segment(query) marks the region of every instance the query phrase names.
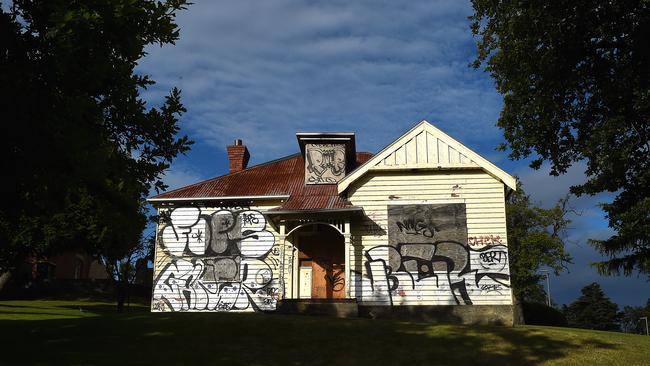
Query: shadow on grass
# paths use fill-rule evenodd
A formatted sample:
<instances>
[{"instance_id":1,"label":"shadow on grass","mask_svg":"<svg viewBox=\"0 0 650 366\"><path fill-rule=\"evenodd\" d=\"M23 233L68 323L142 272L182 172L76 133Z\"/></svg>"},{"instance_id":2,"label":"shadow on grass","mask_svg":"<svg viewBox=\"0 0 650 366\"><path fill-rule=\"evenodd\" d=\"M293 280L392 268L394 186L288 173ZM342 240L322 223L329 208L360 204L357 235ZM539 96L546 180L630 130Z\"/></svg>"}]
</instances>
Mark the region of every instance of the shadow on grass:
<instances>
[{"instance_id":1,"label":"shadow on grass","mask_svg":"<svg viewBox=\"0 0 650 366\"><path fill-rule=\"evenodd\" d=\"M108 315L117 313L117 306L113 304L97 304L87 305L82 303L78 305L69 305L61 306L60 308L75 310L81 309L82 311L86 311L98 314ZM135 312L144 313L149 313L149 307L138 305L132 304L130 307L125 305L123 314L126 314Z\"/></svg>"},{"instance_id":2,"label":"shadow on grass","mask_svg":"<svg viewBox=\"0 0 650 366\"><path fill-rule=\"evenodd\" d=\"M10 364L66 364L113 365L117 363L132 364L166 364L291 365L458 365L463 364L498 365L534 365L561 360L582 347L588 346L613 349L618 346L592 337L568 338L551 337L541 330L503 327L481 326L436 325L389 320L349 319L283 315L216 313L148 313L141 307L118 315L110 305L81 305L60 306L67 309L83 308L102 316L70 319L0 321L0 344L15 344L3 357Z\"/></svg>"},{"instance_id":3,"label":"shadow on grass","mask_svg":"<svg viewBox=\"0 0 650 366\"><path fill-rule=\"evenodd\" d=\"M12 317L10 316L21 315L19 316L33 315L50 317L54 317L58 316L63 317L74 317L76 316L60 312L49 312L45 311L41 312L27 311L16 312L2 311L0 308L0 320L2 320L1 317L5 316ZM34 319L37 320L42 320L40 319Z\"/></svg>"},{"instance_id":4,"label":"shadow on grass","mask_svg":"<svg viewBox=\"0 0 650 366\"><path fill-rule=\"evenodd\" d=\"M44 309L48 310L52 309L52 306L38 306L23 304L25 305L8 304L4 303L0 303L0 310L4 308L6 309L10 308L15 309L28 309L26 308L33 309Z\"/></svg>"}]
</instances>

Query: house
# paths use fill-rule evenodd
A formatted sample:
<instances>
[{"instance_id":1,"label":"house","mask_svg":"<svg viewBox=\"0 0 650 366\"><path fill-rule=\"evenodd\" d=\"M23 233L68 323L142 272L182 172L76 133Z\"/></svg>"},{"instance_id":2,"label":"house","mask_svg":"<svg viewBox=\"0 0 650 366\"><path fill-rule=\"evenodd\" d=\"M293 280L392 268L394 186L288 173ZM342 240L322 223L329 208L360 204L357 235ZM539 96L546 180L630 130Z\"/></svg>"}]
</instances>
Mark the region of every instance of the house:
<instances>
[{"instance_id":1,"label":"house","mask_svg":"<svg viewBox=\"0 0 650 366\"><path fill-rule=\"evenodd\" d=\"M473 323L513 323L513 299L510 287L505 210L505 199L509 192L516 189L516 179L426 121L422 121L376 154L355 151L355 133L296 133L300 153L247 168L249 152L239 139L228 148L230 173L149 198L160 215L155 255L152 311L277 311L291 306L295 309L317 308L319 304L351 304L361 313L373 316L422 315L428 318Z\"/></svg>"},{"instance_id":2,"label":"house","mask_svg":"<svg viewBox=\"0 0 650 366\"><path fill-rule=\"evenodd\" d=\"M111 282L105 266L96 258L88 254L80 248L70 248L66 250L45 255L28 255L11 273L1 294L3 298L9 299L13 298L72 297L86 297L107 292Z\"/></svg>"},{"instance_id":3,"label":"house","mask_svg":"<svg viewBox=\"0 0 650 366\"><path fill-rule=\"evenodd\" d=\"M26 260L25 267L21 271L24 277L23 281L26 282L36 281L40 282L45 281L72 280L105 280L109 278L105 267L101 262L82 251L76 251L72 250L44 258L30 257Z\"/></svg>"}]
</instances>

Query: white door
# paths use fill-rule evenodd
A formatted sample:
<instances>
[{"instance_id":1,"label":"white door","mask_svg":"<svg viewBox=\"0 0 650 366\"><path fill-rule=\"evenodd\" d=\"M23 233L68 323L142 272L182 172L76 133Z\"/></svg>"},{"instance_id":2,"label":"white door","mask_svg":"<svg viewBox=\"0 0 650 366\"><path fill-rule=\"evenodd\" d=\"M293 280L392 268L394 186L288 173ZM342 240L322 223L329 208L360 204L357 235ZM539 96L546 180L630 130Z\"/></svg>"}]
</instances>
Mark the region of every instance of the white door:
<instances>
[{"instance_id":1,"label":"white door","mask_svg":"<svg viewBox=\"0 0 650 366\"><path fill-rule=\"evenodd\" d=\"M311 298L312 276L312 266L301 266L299 273L299 298Z\"/></svg>"}]
</instances>

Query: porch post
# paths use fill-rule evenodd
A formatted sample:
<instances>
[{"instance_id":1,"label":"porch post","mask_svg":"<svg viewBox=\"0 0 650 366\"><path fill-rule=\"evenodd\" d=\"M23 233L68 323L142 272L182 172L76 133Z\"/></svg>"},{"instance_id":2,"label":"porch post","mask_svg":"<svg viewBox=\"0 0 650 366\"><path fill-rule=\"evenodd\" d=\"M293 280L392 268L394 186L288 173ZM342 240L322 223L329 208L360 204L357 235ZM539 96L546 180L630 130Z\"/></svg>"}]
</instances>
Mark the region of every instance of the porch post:
<instances>
[{"instance_id":1,"label":"porch post","mask_svg":"<svg viewBox=\"0 0 650 366\"><path fill-rule=\"evenodd\" d=\"M281 247L280 252L282 256L281 261L282 264L280 274L281 278L282 290L282 299L286 298L286 285L285 276L286 272L285 261L286 255L285 250L286 244L285 239L286 241L286 228L284 220L282 220L279 225L279 233L278 240Z\"/></svg>"},{"instance_id":2,"label":"porch post","mask_svg":"<svg viewBox=\"0 0 650 366\"><path fill-rule=\"evenodd\" d=\"M344 285L345 295L346 299L351 297L350 290L350 275L351 271L350 264L351 266L350 255L351 238L350 227L350 217L345 218L344 230L345 266L345 280Z\"/></svg>"}]
</instances>

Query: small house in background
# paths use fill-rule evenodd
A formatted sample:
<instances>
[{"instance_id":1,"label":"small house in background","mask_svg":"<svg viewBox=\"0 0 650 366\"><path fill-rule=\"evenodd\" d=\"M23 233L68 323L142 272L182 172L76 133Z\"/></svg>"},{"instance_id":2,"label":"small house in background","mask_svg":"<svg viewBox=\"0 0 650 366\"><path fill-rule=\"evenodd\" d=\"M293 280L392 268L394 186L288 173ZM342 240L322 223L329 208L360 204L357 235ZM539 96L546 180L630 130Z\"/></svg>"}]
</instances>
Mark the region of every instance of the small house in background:
<instances>
[{"instance_id":1,"label":"small house in background","mask_svg":"<svg viewBox=\"0 0 650 366\"><path fill-rule=\"evenodd\" d=\"M475 323L513 324L513 299L510 287L505 210L505 196L517 186L514 178L426 121L422 121L376 154L356 151L355 133L296 133L300 153L247 168L250 153L240 140L227 147L231 170L228 174L164 193L148 199L158 210L160 221L157 229L152 300L152 311L291 311L332 312L338 315L411 316L435 320Z\"/></svg>"},{"instance_id":2,"label":"small house in background","mask_svg":"<svg viewBox=\"0 0 650 366\"><path fill-rule=\"evenodd\" d=\"M67 251L56 255L38 259L31 257L25 262L30 270L22 272L28 273L28 281L37 281L35 282L66 280L105 280L109 278L105 267L101 262L82 251Z\"/></svg>"}]
</instances>

